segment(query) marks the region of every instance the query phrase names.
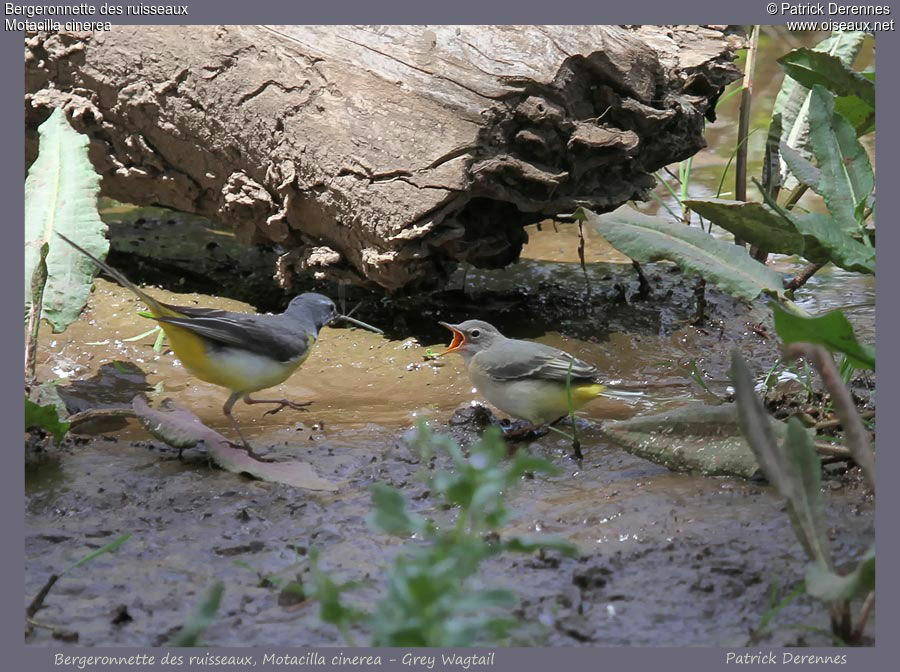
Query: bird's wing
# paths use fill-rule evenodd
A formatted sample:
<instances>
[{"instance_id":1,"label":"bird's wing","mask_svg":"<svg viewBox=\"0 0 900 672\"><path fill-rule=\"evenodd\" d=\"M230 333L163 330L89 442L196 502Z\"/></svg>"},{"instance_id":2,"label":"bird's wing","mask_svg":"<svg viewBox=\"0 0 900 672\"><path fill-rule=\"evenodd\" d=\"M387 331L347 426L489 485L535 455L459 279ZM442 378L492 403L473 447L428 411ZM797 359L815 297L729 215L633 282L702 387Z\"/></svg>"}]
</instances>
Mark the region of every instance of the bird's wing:
<instances>
[{"instance_id":1,"label":"bird's wing","mask_svg":"<svg viewBox=\"0 0 900 672\"><path fill-rule=\"evenodd\" d=\"M183 316L190 317L231 317L235 315L240 315L240 313L235 313L221 309L211 308L207 308L192 306L180 306L159 302L160 305Z\"/></svg>"},{"instance_id":2,"label":"bird's wing","mask_svg":"<svg viewBox=\"0 0 900 672\"><path fill-rule=\"evenodd\" d=\"M171 324L184 328L218 344L244 349L255 353L272 357L280 361L288 361L304 354L311 345L310 333L291 320L289 324L284 324L284 316L259 316L231 313L226 317L215 316L199 317L163 317L155 319L164 324Z\"/></svg>"},{"instance_id":3,"label":"bird's wing","mask_svg":"<svg viewBox=\"0 0 900 672\"><path fill-rule=\"evenodd\" d=\"M571 369L571 378L573 382L593 382L597 380L600 372L596 367L561 350L543 344L507 339L501 348L492 347L479 353L475 357L479 366L489 375L498 380L536 379L565 382Z\"/></svg>"}]
</instances>

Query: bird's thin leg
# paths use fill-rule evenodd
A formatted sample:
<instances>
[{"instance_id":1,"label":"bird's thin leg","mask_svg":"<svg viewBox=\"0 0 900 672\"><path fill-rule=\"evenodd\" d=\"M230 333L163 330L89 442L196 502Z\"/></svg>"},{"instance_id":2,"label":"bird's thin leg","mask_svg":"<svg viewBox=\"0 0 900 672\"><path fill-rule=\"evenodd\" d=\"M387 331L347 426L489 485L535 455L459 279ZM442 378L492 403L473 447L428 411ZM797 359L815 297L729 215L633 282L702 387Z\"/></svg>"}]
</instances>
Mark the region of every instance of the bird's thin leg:
<instances>
[{"instance_id":1,"label":"bird's thin leg","mask_svg":"<svg viewBox=\"0 0 900 672\"><path fill-rule=\"evenodd\" d=\"M542 432L543 425L539 425L526 421L519 423L515 423L507 429L502 429L504 438L512 440L531 438L535 438L547 433L546 429Z\"/></svg>"},{"instance_id":2,"label":"bird's thin leg","mask_svg":"<svg viewBox=\"0 0 900 672\"><path fill-rule=\"evenodd\" d=\"M279 406L266 412L265 415L268 415L277 413L286 407L296 410L307 410L306 407L314 403L310 401L304 402L297 402L285 399L277 400L267 400L253 399L247 393L243 398L246 404L278 404Z\"/></svg>"},{"instance_id":3,"label":"bird's thin leg","mask_svg":"<svg viewBox=\"0 0 900 672\"><path fill-rule=\"evenodd\" d=\"M244 436L236 419L232 414L232 407L241 396L241 393L232 393L223 406L223 412L230 422L240 438L244 448L250 456L258 459L259 457L254 451Z\"/></svg>"}]
</instances>

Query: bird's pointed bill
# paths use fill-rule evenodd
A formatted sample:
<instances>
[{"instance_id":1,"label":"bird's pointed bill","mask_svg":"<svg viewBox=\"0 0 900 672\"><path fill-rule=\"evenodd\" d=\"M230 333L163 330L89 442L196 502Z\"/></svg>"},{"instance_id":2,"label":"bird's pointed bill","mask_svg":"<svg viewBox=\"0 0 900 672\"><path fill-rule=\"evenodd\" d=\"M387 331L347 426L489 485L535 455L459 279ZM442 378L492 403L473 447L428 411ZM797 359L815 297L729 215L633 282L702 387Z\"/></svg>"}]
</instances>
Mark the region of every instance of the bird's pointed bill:
<instances>
[{"instance_id":1,"label":"bird's pointed bill","mask_svg":"<svg viewBox=\"0 0 900 672\"><path fill-rule=\"evenodd\" d=\"M440 325L450 330L453 334L453 339L447 349L438 355L441 356L448 354L457 350L465 343L465 336L456 326L443 322L439 322Z\"/></svg>"}]
</instances>

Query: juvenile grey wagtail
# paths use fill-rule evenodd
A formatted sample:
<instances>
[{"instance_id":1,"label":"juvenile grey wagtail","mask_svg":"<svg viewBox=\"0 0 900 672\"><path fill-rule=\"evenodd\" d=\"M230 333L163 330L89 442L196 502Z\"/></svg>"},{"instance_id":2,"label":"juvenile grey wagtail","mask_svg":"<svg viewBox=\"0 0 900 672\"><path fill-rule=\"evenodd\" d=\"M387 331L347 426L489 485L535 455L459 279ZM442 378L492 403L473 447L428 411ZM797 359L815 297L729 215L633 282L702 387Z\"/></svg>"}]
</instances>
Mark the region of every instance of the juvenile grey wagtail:
<instances>
[{"instance_id":1,"label":"juvenile grey wagtail","mask_svg":"<svg viewBox=\"0 0 900 672\"><path fill-rule=\"evenodd\" d=\"M456 325L439 322L454 334L450 347L440 355L456 352L462 355L468 376L479 392L498 409L516 418L524 419L536 426L555 422L569 413L567 379L570 375L573 407L579 408L602 393L605 387L599 382L600 372L597 368L563 351L544 344L507 338L491 325L481 320L469 320Z\"/></svg>"},{"instance_id":2,"label":"juvenile grey wagtail","mask_svg":"<svg viewBox=\"0 0 900 672\"><path fill-rule=\"evenodd\" d=\"M148 306L150 316L158 322L165 333L173 351L188 371L201 380L230 389L231 393L223 407L223 411L240 437L248 452L253 453L231 411L236 401L241 398L248 404L279 404L265 414L276 413L286 407L302 410L312 402L300 403L288 400L254 399L249 394L282 383L306 360L316 342L320 329L339 319L382 333L373 327L338 313L335 304L326 296L316 293L303 293L294 298L283 313L276 315L264 315L233 312L218 309L173 306L158 301L131 282L123 275L60 233L59 237L86 256L123 286L133 292Z\"/></svg>"}]
</instances>

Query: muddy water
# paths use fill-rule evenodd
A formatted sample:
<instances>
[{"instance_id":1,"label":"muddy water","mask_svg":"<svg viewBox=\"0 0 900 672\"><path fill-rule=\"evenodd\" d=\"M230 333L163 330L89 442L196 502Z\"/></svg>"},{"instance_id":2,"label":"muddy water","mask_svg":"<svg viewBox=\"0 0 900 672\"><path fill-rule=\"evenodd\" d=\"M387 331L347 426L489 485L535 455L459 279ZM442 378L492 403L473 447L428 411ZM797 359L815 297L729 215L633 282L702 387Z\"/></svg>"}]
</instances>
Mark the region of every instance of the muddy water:
<instances>
[{"instance_id":1,"label":"muddy water","mask_svg":"<svg viewBox=\"0 0 900 672\"><path fill-rule=\"evenodd\" d=\"M597 423L713 397L691 379L686 367L694 361L713 393L725 394L730 348L738 345L758 374L768 369L778 356L765 330L768 312L762 304L746 308L710 290L706 319L696 327L695 283L663 265L649 267L650 297L638 298L638 280L628 261L586 228L587 278L578 263L576 226L545 224L531 229L522 261L503 271L459 270L448 289L411 308L398 302L366 303L361 316L387 330L386 338L353 329L326 329L309 360L288 382L263 394L313 402L308 411L264 416L264 409L239 404L234 412L253 443L279 459L304 459L323 476L344 483L336 493L316 493L246 479L210 468L201 450L187 451L184 461L133 422L67 441L61 449L39 454L26 471L26 597L34 596L49 576L122 533L134 534L126 545L61 579L35 618L77 632L79 644L160 644L177 628L207 585L217 578L226 581L225 602L206 640L223 645L340 644L338 632L318 622L316 606L292 602L261 582L256 572L290 579L303 576L308 547L320 547L324 564L344 579L373 579L358 597L364 604L378 598L383 568L400 548L400 541L373 534L366 524L371 483L381 481L402 489L416 510L449 522L453 512L436 511L418 476L423 468L404 441L407 430L421 417L446 430L456 410L479 400L456 356L426 362L425 352L443 350L450 338L436 320L488 319L509 335L552 344L596 364L613 380L644 388L644 395L628 403L604 398L583 409L583 464L572 461L566 441L552 433L521 447L549 458L562 468L561 476L524 480L511 502L516 514L507 531L560 534L579 545L579 558L529 557L493 559L485 570L484 583L512 586L522 598L518 613L551 645L744 645L768 604L772 589L786 594L802 576L804 561L780 502L766 486L733 479L676 474L606 444L596 431ZM61 335L42 333L38 361L39 380L86 380L113 359L137 365L144 373L149 398L172 397L228 437L233 432L220 411L228 392L193 379L168 350L153 351L154 334L130 341L153 325L136 314L141 307L128 292L101 278L82 319ZM825 500L839 565L873 541L874 504L853 472L836 466L825 473ZM874 339L874 280L825 269L797 297L811 313L844 305L865 340ZM826 644L827 639L809 628L827 628L826 614L811 601L801 597L783 612L763 641L774 644ZM734 110L727 106L708 134L713 148L695 159L695 180L701 194L714 188L733 143ZM252 306L220 297L152 289L163 302L250 311ZM106 395L127 403L136 383L104 377ZM27 641L41 645L53 641L49 630L35 629ZM778 268L787 274L798 266L795 259L778 259ZM465 442L474 436L466 426L451 428ZM764 91L779 84L771 74L760 77ZM759 146L751 143L751 160L759 161Z\"/></svg>"}]
</instances>

